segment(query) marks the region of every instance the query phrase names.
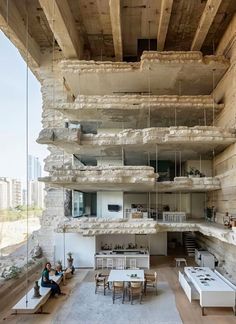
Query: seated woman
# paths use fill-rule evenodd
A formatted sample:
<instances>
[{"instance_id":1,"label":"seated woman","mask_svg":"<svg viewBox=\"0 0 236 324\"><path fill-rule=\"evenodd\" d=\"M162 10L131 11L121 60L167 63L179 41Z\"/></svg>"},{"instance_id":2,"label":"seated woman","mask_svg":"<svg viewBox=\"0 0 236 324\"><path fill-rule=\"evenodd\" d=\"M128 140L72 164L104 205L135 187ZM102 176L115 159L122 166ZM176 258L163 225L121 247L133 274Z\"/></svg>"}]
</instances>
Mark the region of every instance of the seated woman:
<instances>
[{"instance_id":1,"label":"seated woman","mask_svg":"<svg viewBox=\"0 0 236 324\"><path fill-rule=\"evenodd\" d=\"M52 296L59 295L64 295L61 291L61 290L58 284L49 278L49 274L51 269L51 265L48 261L45 265L44 269L42 273L42 277L41 284L42 287L46 287L51 288Z\"/></svg>"}]
</instances>

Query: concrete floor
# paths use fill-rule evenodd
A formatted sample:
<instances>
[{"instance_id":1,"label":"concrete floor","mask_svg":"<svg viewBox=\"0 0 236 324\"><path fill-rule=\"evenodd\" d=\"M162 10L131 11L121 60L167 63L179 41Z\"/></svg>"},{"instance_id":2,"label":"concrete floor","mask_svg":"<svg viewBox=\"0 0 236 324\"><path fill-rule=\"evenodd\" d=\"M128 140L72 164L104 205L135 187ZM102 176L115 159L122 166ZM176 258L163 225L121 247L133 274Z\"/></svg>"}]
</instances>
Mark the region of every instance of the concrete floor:
<instances>
[{"instance_id":1,"label":"concrete floor","mask_svg":"<svg viewBox=\"0 0 236 324\"><path fill-rule=\"evenodd\" d=\"M156 270L158 274L158 278L159 282L167 282L173 293L172 297L175 297L175 304L183 323L192 324L236 324L236 318L233 314L232 309L223 308L225 309L212 308L206 310L206 316L201 316L201 309L198 301L195 301L190 304L185 294L179 285L178 280L178 274L179 268L175 268L174 256L167 257L151 257L152 271ZM84 284L91 284L91 288L93 285L94 271L90 270L77 270L74 277L70 280L68 280L66 286L62 286L62 290L67 293L67 296L62 296L56 299L50 298L45 305L44 310L46 312L50 312L50 314L20 315L16 316L11 314L10 306L0 315L0 323L14 323L36 324L59 323L67 324L76 323L72 321L79 307L79 302L77 294L78 288ZM128 303L123 306L118 299L116 305L117 313L121 314L121 323L124 322L124 315L122 307L134 307L131 309L136 309L137 305L132 306ZM144 316L140 318L139 323L147 323L145 314L148 308L144 299L143 305L141 305ZM92 296L92 300L86 300L88 311L92 304L95 297L94 293ZM156 314L153 312L153 324L157 318L158 312L162 310L157 307L156 310ZM98 312L99 324L104 324L101 317L100 312ZM96 295L101 302L104 296L101 295ZM107 296L107 304L111 302L111 296ZM193 259L189 259L188 264L193 264ZM173 304L166 303L167 308L174 304L174 301ZM77 321L78 324L84 324L84 322ZM110 323L114 323L115 318L114 317ZM68 316L65 321L66 311ZM58 317L61 313L63 318ZM103 305L107 309L108 305ZM174 323L169 321L169 324L173 324ZM13 305L16 301L12 301ZM103 316L107 316L105 312Z\"/></svg>"}]
</instances>

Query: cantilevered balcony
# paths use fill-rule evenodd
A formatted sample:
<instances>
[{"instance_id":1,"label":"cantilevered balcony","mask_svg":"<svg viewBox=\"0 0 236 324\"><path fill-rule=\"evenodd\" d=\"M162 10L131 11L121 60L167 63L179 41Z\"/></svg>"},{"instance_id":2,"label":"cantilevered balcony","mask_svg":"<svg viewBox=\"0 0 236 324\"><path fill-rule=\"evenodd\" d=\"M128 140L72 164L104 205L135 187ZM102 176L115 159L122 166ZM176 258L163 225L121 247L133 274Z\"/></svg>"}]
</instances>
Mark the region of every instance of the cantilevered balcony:
<instances>
[{"instance_id":1,"label":"cantilevered balcony","mask_svg":"<svg viewBox=\"0 0 236 324\"><path fill-rule=\"evenodd\" d=\"M181 95L189 95L210 94L212 91L212 72L214 69L215 86L229 67L229 61L222 56L203 56L201 52L150 52L144 52L141 58L141 62L136 63L120 62L104 62L69 60L62 61L61 66L62 74L67 84L76 98L78 94L91 95L104 95L118 93L151 93L157 95L175 95L179 94L179 84L181 80Z\"/></svg>"},{"instance_id":2,"label":"cantilevered balcony","mask_svg":"<svg viewBox=\"0 0 236 324\"><path fill-rule=\"evenodd\" d=\"M140 192L202 192L216 190L220 189L220 181L218 178L210 177L193 178L183 177L177 177L172 181L157 182L158 174L154 173L154 168L147 166L106 166L86 166L84 167L71 167L54 169L49 177L40 178L40 180L54 187L61 187L83 191L116 190Z\"/></svg>"},{"instance_id":3,"label":"cantilevered balcony","mask_svg":"<svg viewBox=\"0 0 236 324\"><path fill-rule=\"evenodd\" d=\"M43 144L55 145L56 147L64 149L68 153L94 157L109 156L117 156L121 154L122 147L127 153L140 155L143 152L155 153L158 146L158 152L167 151L177 151L201 154L205 154L213 151L217 154L228 146L236 141L235 132L234 130L217 127L204 126L186 127L162 127L139 129L127 129L115 132L110 131L102 132L98 134L83 134L80 129L52 128L45 129L40 132L37 142Z\"/></svg>"},{"instance_id":4,"label":"cantilevered balcony","mask_svg":"<svg viewBox=\"0 0 236 324\"><path fill-rule=\"evenodd\" d=\"M84 217L78 219L70 218L71 219L66 218L65 220L58 224L56 231L59 233L79 233L85 236L92 236L104 234L155 234L161 232L178 232L195 231L211 237L219 239L220 241L236 245L236 236L235 232L229 229L225 229L223 225L207 222L202 219L191 219L187 221L178 223L167 223L157 222L152 219L120 219Z\"/></svg>"},{"instance_id":5,"label":"cantilevered balcony","mask_svg":"<svg viewBox=\"0 0 236 324\"><path fill-rule=\"evenodd\" d=\"M156 234L156 223L153 219L137 220L129 220L121 218L120 219L104 218L93 217L93 218L83 217L79 219L68 219L60 223L57 228L57 232L77 232L82 234L85 236L91 236L105 234Z\"/></svg>"},{"instance_id":6,"label":"cantilevered balcony","mask_svg":"<svg viewBox=\"0 0 236 324\"><path fill-rule=\"evenodd\" d=\"M63 187L83 191L115 190L132 191L148 191L153 190L158 175L154 173L154 168L147 166L119 166L109 167L87 166L76 168L72 167L68 169L60 168L53 171L49 177L40 178L42 181L56 187Z\"/></svg>"},{"instance_id":7,"label":"cantilevered balcony","mask_svg":"<svg viewBox=\"0 0 236 324\"><path fill-rule=\"evenodd\" d=\"M213 105L215 118L223 108L224 104L216 104L211 96L186 96L168 95L164 96L131 94L125 95L86 96L80 94L74 102L60 102L54 108L64 114L68 119L80 122L85 130L88 121L90 129L92 126L95 130L98 128L145 128L149 125L157 127L161 126L164 127L177 124L183 126L208 125L212 125L213 113Z\"/></svg>"},{"instance_id":8,"label":"cantilevered balcony","mask_svg":"<svg viewBox=\"0 0 236 324\"><path fill-rule=\"evenodd\" d=\"M221 188L220 181L217 177L191 177L193 178L185 177L176 177L175 176L174 181L167 181L159 182L158 181L156 190L159 192L174 192L178 191L187 192L205 192L209 191L218 190Z\"/></svg>"}]
</instances>

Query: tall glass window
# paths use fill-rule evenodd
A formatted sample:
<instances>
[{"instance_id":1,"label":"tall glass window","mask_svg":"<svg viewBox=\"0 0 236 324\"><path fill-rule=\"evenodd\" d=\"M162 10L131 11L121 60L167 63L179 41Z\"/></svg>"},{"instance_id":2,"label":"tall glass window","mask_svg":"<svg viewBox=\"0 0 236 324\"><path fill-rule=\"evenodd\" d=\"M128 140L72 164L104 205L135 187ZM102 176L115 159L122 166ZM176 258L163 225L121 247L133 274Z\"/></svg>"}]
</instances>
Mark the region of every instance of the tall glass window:
<instances>
[{"instance_id":1,"label":"tall glass window","mask_svg":"<svg viewBox=\"0 0 236 324\"><path fill-rule=\"evenodd\" d=\"M74 200L73 207L73 215L74 217L78 217L83 215L85 211L84 210L84 195L83 193L78 191L74 191L74 197L73 202Z\"/></svg>"}]
</instances>

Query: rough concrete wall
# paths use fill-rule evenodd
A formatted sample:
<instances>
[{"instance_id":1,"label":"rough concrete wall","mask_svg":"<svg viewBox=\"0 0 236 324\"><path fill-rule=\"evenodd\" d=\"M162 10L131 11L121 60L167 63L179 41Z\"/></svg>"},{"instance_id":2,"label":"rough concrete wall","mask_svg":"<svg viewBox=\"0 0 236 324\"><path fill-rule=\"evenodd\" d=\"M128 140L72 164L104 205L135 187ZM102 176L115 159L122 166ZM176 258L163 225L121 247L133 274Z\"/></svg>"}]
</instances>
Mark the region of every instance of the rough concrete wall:
<instances>
[{"instance_id":1,"label":"rough concrete wall","mask_svg":"<svg viewBox=\"0 0 236 324\"><path fill-rule=\"evenodd\" d=\"M221 184L221 190L211 193L208 197L209 201L209 205L214 205L216 208L216 216L217 222L222 223L226 212L233 215L236 215L236 144L232 144L223 151L223 152L216 156L213 161L214 169L214 175L220 178ZM216 127L217 126L228 128L235 128L236 124L236 111L235 109L236 103L236 46L235 44L231 54L231 66L218 85L214 93L217 102L224 102L225 106L223 110L219 115L215 122Z\"/></svg>"},{"instance_id":2,"label":"rough concrete wall","mask_svg":"<svg viewBox=\"0 0 236 324\"><path fill-rule=\"evenodd\" d=\"M229 277L229 279L235 282L236 282L236 270L235 266L236 254L236 248L234 245L223 242L215 238L209 236L205 236L197 231L196 235L196 239L198 244L204 248L205 248L210 252L215 255L215 256L219 262L219 266L224 274Z\"/></svg>"},{"instance_id":3,"label":"rough concrete wall","mask_svg":"<svg viewBox=\"0 0 236 324\"><path fill-rule=\"evenodd\" d=\"M44 56L44 62L40 68L40 73L41 89L43 104L42 122L43 128L52 127L64 127L65 119L61 113L53 109L59 102L67 100L68 95L63 83L63 79L60 75L60 71L58 65L57 54L56 53L54 62L52 64L52 54ZM54 252L55 236L54 232L57 225L64 217L64 204L66 200L66 190L60 189L50 188L46 186L45 210L42 216L41 223L41 229L38 236L39 242L43 249L44 255L53 262L54 256ZM45 169L50 175L55 165L60 167L67 163L72 163L72 156L63 152L63 151L52 146L49 146L48 149L50 153L48 157L45 160ZM58 56L60 56L59 52Z\"/></svg>"},{"instance_id":4,"label":"rough concrete wall","mask_svg":"<svg viewBox=\"0 0 236 324\"><path fill-rule=\"evenodd\" d=\"M213 159L213 165L214 169L213 174L219 178L221 183L221 189L208 194L208 205L216 207L216 221L219 223L223 223L226 211L227 212L232 215L236 216L236 144L232 144ZM236 104L236 47L235 45L231 52L231 66L222 79L215 90L214 95L216 102L222 102L226 105L216 120L214 125L227 128L235 128L236 122L236 112L235 108ZM219 261L219 265L223 271L224 274L232 280L236 282L236 270L235 266L236 254L236 247L232 244L225 243L213 237L198 233L197 238L200 244L205 247L216 256Z\"/></svg>"}]
</instances>

